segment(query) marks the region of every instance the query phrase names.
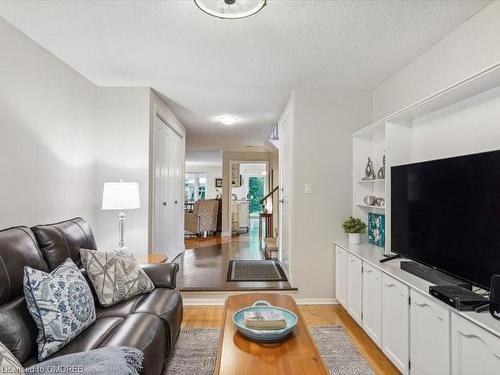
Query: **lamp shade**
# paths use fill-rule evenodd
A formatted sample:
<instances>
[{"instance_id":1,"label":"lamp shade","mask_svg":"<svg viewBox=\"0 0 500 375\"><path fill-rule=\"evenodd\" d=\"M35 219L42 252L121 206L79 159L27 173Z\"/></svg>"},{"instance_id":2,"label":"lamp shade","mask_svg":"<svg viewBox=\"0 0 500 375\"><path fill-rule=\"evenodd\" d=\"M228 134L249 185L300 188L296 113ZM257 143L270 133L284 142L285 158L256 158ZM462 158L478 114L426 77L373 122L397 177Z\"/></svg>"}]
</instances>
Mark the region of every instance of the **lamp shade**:
<instances>
[{"instance_id":1,"label":"lamp shade","mask_svg":"<svg viewBox=\"0 0 500 375\"><path fill-rule=\"evenodd\" d=\"M102 210L121 210L136 209L140 208L139 186L137 182L109 182L104 184L102 204Z\"/></svg>"}]
</instances>

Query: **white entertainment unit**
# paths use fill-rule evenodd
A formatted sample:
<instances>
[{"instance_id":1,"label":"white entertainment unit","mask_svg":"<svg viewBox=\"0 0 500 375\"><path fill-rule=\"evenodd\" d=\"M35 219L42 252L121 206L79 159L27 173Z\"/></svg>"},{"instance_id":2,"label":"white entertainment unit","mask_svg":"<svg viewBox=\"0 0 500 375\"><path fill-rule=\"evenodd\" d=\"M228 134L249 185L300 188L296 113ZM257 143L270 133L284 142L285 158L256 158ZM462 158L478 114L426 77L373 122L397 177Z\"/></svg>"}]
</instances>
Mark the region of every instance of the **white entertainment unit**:
<instances>
[{"instance_id":1,"label":"white entertainment unit","mask_svg":"<svg viewBox=\"0 0 500 375\"><path fill-rule=\"evenodd\" d=\"M384 257L380 248L369 244L351 245L337 240L335 244L336 296L337 300L403 374L444 375L448 374L467 375L500 375L500 321L493 318L488 312L480 313L459 311L429 295L428 288L432 284L400 269L400 260L395 260L385 263L378 262Z\"/></svg>"},{"instance_id":2,"label":"white entertainment unit","mask_svg":"<svg viewBox=\"0 0 500 375\"><path fill-rule=\"evenodd\" d=\"M380 263L390 252L391 203L390 198L391 166L418 162L500 149L500 63L483 71L364 128L353 134L353 215L366 222L369 212L385 213L385 247L381 248L366 243L366 235L362 245L350 245L343 239L335 241L335 285L336 299L348 312L403 374L444 375L487 375L500 374L500 321L493 318L489 313L461 312L429 295L430 283L400 269L400 260L393 260L386 263ZM364 172L368 157L373 161L376 174L381 164L384 153L386 157L385 180L363 181ZM375 207L364 204L364 198L367 194L385 199L385 207Z\"/></svg>"}]
</instances>

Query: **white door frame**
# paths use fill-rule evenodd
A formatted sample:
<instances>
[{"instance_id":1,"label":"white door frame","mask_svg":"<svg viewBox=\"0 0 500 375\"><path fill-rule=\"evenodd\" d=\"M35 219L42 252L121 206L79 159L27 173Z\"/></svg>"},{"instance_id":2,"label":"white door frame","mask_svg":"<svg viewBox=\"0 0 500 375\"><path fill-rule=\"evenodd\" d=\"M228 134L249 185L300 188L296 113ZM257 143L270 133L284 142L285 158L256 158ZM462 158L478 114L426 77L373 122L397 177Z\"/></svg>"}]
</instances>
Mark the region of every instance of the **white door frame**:
<instances>
[{"instance_id":1,"label":"white door frame","mask_svg":"<svg viewBox=\"0 0 500 375\"><path fill-rule=\"evenodd\" d=\"M228 193L228 207L225 208L227 214L227 221L229 233L228 235L231 236L232 229L232 189L233 189L231 177L232 175L232 168L233 164L266 164L266 172L269 173L269 160L245 160L241 161L235 160L229 160L228 179L229 187L230 191ZM268 191L269 188L267 181L267 177L264 182Z\"/></svg>"},{"instance_id":2,"label":"white door frame","mask_svg":"<svg viewBox=\"0 0 500 375\"><path fill-rule=\"evenodd\" d=\"M278 204L281 204L282 196L282 190L285 185L288 187L288 226L287 230L288 252L288 265L283 265L284 270L288 277L290 284L293 284L292 267L292 259L293 243L292 239L293 225L293 186L294 176L292 167L294 158L293 152L294 138L294 111L295 95L293 91L282 113L278 122L278 130L287 118L289 119L288 126L289 143L288 152L289 157L288 166L285 166L282 156L282 143L279 144L279 183L280 187L279 192ZM282 261L283 248L282 243L284 230L282 217L283 213L282 207L280 207L279 212L279 260ZM283 181L284 167L288 167L288 181Z\"/></svg>"}]
</instances>

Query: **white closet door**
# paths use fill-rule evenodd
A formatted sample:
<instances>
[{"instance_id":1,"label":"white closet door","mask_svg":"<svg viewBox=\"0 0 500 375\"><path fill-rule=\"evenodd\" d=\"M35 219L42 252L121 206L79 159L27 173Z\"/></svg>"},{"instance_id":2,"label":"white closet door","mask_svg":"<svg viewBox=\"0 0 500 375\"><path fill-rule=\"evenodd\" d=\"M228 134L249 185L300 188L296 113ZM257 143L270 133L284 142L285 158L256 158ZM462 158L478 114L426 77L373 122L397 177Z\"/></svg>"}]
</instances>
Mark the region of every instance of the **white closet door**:
<instances>
[{"instance_id":1,"label":"white closet door","mask_svg":"<svg viewBox=\"0 0 500 375\"><path fill-rule=\"evenodd\" d=\"M160 120L157 119L155 141L155 215L154 232L154 247L153 252L160 253L168 253L170 236L169 229L170 228L168 187L170 176L169 156L168 152L170 143L169 130Z\"/></svg>"},{"instance_id":2,"label":"white closet door","mask_svg":"<svg viewBox=\"0 0 500 375\"><path fill-rule=\"evenodd\" d=\"M183 173L183 155L184 151L183 142L183 138L165 123L161 120L157 118L156 124L155 147L156 168L155 175L155 195L154 252L167 254L169 260L172 261L183 249L184 224L183 193L184 178Z\"/></svg>"},{"instance_id":3,"label":"white closet door","mask_svg":"<svg viewBox=\"0 0 500 375\"><path fill-rule=\"evenodd\" d=\"M176 256L183 250L184 230L184 225L183 188L184 184L183 165L183 141L181 137L173 131L172 133L172 150L173 150L171 171L170 190L172 193L171 201L172 205L173 219L172 226L173 230L172 237L173 241L171 253Z\"/></svg>"}]
</instances>

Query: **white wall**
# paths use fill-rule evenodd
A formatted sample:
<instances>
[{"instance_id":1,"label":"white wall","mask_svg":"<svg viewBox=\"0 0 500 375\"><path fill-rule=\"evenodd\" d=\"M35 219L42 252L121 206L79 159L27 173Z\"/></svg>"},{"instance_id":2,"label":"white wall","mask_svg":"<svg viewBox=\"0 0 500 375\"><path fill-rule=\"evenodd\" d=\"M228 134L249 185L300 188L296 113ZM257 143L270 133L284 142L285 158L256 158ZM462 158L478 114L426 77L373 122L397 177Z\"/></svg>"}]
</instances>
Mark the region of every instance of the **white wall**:
<instances>
[{"instance_id":1,"label":"white wall","mask_svg":"<svg viewBox=\"0 0 500 375\"><path fill-rule=\"evenodd\" d=\"M414 60L403 69L386 80L373 91L373 112L372 119L376 120L414 103L428 96L491 66L500 62L500 1L495 1L450 33L426 52Z\"/></svg>"},{"instance_id":2,"label":"white wall","mask_svg":"<svg viewBox=\"0 0 500 375\"><path fill-rule=\"evenodd\" d=\"M415 120L410 128L409 160L400 160L401 163L410 163L470 154L496 150L500 149L500 87L498 87L422 118Z\"/></svg>"},{"instance_id":3,"label":"white wall","mask_svg":"<svg viewBox=\"0 0 500 375\"><path fill-rule=\"evenodd\" d=\"M95 225L94 211L95 195L93 172L93 129L95 121L94 105L98 88L1 19L0 20L0 187L0 228L16 225L32 225L58 221L81 215Z\"/></svg>"},{"instance_id":4,"label":"white wall","mask_svg":"<svg viewBox=\"0 0 500 375\"><path fill-rule=\"evenodd\" d=\"M149 204L148 200L149 182L149 144L150 140L149 123L149 112L150 88L101 88L98 93L96 110L97 118L94 143L95 167L95 187L96 197L93 202L96 215L96 224L93 228L100 247L104 249L116 248L118 243L118 211L103 211L100 206L102 195L103 184L120 180L138 182L140 191L141 209L126 211L127 216L125 229L126 241L130 249L137 255L146 255L148 250L148 222Z\"/></svg>"},{"instance_id":5,"label":"white wall","mask_svg":"<svg viewBox=\"0 0 500 375\"><path fill-rule=\"evenodd\" d=\"M306 89L295 89L295 120L293 140L293 150L294 154L292 167L293 183L293 192L292 203L294 216L292 223L291 271L294 284L299 290L299 298L330 298L334 296L333 240L345 235L341 227L342 221L352 213L352 132L369 122L371 113L371 96L369 92L361 91L333 91ZM304 186L307 182L312 183L312 195L304 195Z\"/></svg>"},{"instance_id":6,"label":"white wall","mask_svg":"<svg viewBox=\"0 0 500 375\"><path fill-rule=\"evenodd\" d=\"M150 131L155 114L159 113L184 135L186 130L165 103L150 88L98 88L50 53L0 18L0 171L2 178L0 182L0 228L16 225L31 225L54 222L80 216L88 220L94 231L100 248L115 248L118 241L117 212L100 210L103 182L123 180L140 182L141 209L127 212L126 240L136 255L147 254L151 235L148 230L148 221L152 210L148 199L152 176L150 169L152 157Z\"/></svg>"},{"instance_id":7,"label":"white wall","mask_svg":"<svg viewBox=\"0 0 500 375\"><path fill-rule=\"evenodd\" d=\"M186 173L205 173L207 177L207 184L206 199L215 199L217 195L217 190L223 193L223 188L215 188L215 182L216 178L222 178L222 165L218 166L206 165L199 164L193 165L186 163Z\"/></svg>"}]
</instances>

